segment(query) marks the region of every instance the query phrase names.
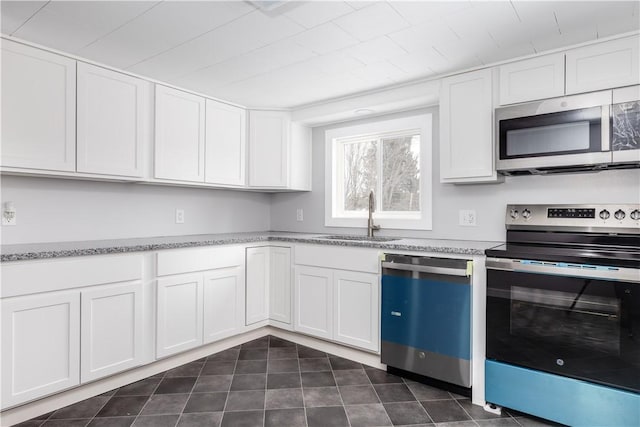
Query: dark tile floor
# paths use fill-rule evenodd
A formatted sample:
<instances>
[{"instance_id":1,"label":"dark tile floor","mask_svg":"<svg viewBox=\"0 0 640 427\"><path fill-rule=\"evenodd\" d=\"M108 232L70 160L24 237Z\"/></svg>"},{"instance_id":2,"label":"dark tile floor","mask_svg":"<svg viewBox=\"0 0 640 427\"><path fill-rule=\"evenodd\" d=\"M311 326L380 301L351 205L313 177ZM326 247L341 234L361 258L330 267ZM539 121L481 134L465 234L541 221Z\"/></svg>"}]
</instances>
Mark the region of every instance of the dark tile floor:
<instances>
[{"instance_id":1,"label":"dark tile floor","mask_svg":"<svg viewBox=\"0 0 640 427\"><path fill-rule=\"evenodd\" d=\"M474 405L467 398L388 374L384 371L367 367L355 362L274 337L264 337L111 391L26 422L19 426L111 427L142 426L159 427L224 426L295 427L432 425L461 426L534 426L553 425L513 412L504 411L502 416L493 415Z\"/></svg>"}]
</instances>

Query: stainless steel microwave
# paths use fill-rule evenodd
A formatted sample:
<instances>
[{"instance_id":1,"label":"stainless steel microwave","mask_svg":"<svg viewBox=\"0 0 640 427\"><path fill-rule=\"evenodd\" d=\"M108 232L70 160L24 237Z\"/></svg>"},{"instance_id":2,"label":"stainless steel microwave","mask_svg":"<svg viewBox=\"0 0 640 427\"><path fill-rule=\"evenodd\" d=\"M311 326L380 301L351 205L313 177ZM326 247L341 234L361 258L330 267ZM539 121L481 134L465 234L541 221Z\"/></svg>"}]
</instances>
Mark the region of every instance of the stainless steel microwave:
<instances>
[{"instance_id":1,"label":"stainless steel microwave","mask_svg":"<svg viewBox=\"0 0 640 427\"><path fill-rule=\"evenodd\" d=\"M615 167L640 167L640 86L556 98L495 109L496 165L498 172L506 175L525 174L536 174L601 169Z\"/></svg>"}]
</instances>

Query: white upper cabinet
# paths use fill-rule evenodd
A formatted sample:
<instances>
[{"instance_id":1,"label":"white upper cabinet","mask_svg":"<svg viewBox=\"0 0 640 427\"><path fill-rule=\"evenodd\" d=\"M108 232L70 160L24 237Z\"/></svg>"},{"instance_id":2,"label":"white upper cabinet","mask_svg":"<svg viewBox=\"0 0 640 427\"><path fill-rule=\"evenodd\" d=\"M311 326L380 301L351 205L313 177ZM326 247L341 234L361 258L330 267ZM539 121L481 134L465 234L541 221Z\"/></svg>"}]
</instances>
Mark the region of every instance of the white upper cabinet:
<instances>
[{"instance_id":1,"label":"white upper cabinet","mask_svg":"<svg viewBox=\"0 0 640 427\"><path fill-rule=\"evenodd\" d=\"M205 151L206 155L205 168L205 182L215 184L238 186L243 186L247 183L245 178L246 152L246 110L211 100L206 99L206 128Z\"/></svg>"},{"instance_id":2,"label":"white upper cabinet","mask_svg":"<svg viewBox=\"0 0 640 427\"><path fill-rule=\"evenodd\" d=\"M440 172L441 182L490 182L498 179L494 166L492 69L486 69L458 75L442 79L440 102Z\"/></svg>"},{"instance_id":3,"label":"white upper cabinet","mask_svg":"<svg viewBox=\"0 0 640 427\"><path fill-rule=\"evenodd\" d=\"M77 172L136 177L142 177L144 173L144 157L150 136L149 124L152 105L150 95L151 83L137 78L84 63L78 63L77 76Z\"/></svg>"},{"instance_id":4,"label":"white upper cabinet","mask_svg":"<svg viewBox=\"0 0 640 427\"><path fill-rule=\"evenodd\" d=\"M510 104L560 96L564 96L564 72L565 60L563 52L515 62L499 66L500 95L499 99L501 105Z\"/></svg>"},{"instance_id":5,"label":"white upper cabinet","mask_svg":"<svg viewBox=\"0 0 640 427\"><path fill-rule=\"evenodd\" d=\"M617 87L640 84L640 41L637 35L636 36L595 44L568 51L566 55L566 94L573 94Z\"/></svg>"},{"instance_id":6,"label":"white upper cabinet","mask_svg":"<svg viewBox=\"0 0 640 427\"><path fill-rule=\"evenodd\" d=\"M75 124L76 102L76 61L65 57L2 39L2 140L0 164L4 167L11 167L58 171L75 171L75 145L76 141Z\"/></svg>"},{"instance_id":7,"label":"white upper cabinet","mask_svg":"<svg viewBox=\"0 0 640 427\"><path fill-rule=\"evenodd\" d=\"M156 84L155 98L155 151L154 174L155 178L180 181L195 182L204 182L205 157L204 153L205 127L205 98Z\"/></svg>"},{"instance_id":8,"label":"white upper cabinet","mask_svg":"<svg viewBox=\"0 0 640 427\"><path fill-rule=\"evenodd\" d=\"M291 121L289 113L270 111L256 111L252 110L249 114L249 187L263 187L286 188L288 183L290 125Z\"/></svg>"},{"instance_id":9,"label":"white upper cabinet","mask_svg":"<svg viewBox=\"0 0 640 427\"><path fill-rule=\"evenodd\" d=\"M311 150L312 132L311 128L302 125L298 123L292 122L291 127L290 160L290 176L289 189L307 191L311 191L312 187L312 155Z\"/></svg>"}]
</instances>

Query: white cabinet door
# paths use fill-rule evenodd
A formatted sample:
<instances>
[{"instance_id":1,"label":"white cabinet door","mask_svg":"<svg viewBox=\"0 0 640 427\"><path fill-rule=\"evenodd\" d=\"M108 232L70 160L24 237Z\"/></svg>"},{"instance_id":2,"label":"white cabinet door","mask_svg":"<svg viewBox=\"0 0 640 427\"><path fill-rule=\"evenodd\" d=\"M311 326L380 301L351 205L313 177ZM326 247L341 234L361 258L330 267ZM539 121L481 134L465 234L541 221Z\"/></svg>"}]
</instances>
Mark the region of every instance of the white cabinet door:
<instances>
[{"instance_id":1,"label":"white cabinet door","mask_svg":"<svg viewBox=\"0 0 640 427\"><path fill-rule=\"evenodd\" d=\"M76 101L76 61L65 57L3 39L1 43L2 57L2 75L1 79L2 93L2 140L0 166L61 171L75 171L76 164L75 149L76 138L75 127Z\"/></svg>"},{"instance_id":2,"label":"white cabinet door","mask_svg":"<svg viewBox=\"0 0 640 427\"><path fill-rule=\"evenodd\" d=\"M287 187L288 181L290 122L289 113L270 111L257 111L251 110L249 114L249 187Z\"/></svg>"},{"instance_id":3,"label":"white cabinet door","mask_svg":"<svg viewBox=\"0 0 640 427\"><path fill-rule=\"evenodd\" d=\"M62 390L79 384L80 376L80 292L54 292L41 295L34 295L3 299L1 303L2 311L2 387L2 395L1 404L3 409L15 405Z\"/></svg>"},{"instance_id":4,"label":"white cabinet door","mask_svg":"<svg viewBox=\"0 0 640 427\"><path fill-rule=\"evenodd\" d=\"M611 88L639 84L640 80L640 41L638 36L625 38L586 46L568 51L566 55L566 94L573 94Z\"/></svg>"},{"instance_id":5,"label":"white cabinet door","mask_svg":"<svg viewBox=\"0 0 640 427\"><path fill-rule=\"evenodd\" d=\"M246 325L269 319L269 299L270 257L270 247L246 248Z\"/></svg>"},{"instance_id":6,"label":"white cabinet door","mask_svg":"<svg viewBox=\"0 0 640 427\"><path fill-rule=\"evenodd\" d=\"M211 100L206 99L206 140L205 182L209 183L238 186L245 186L246 142L246 110Z\"/></svg>"},{"instance_id":7,"label":"white cabinet door","mask_svg":"<svg viewBox=\"0 0 640 427\"><path fill-rule=\"evenodd\" d=\"M146 81L102 68L79 62L77 72L77 172L136 177L142 177L144 172L143 161L149 139L149 120L151 112L150 83Z\"/></svg>"},{"instance_id":8,"label":"white cabinet door","mask_svg":"<svg viewBox=\"0 0 640 427\"><path fill-rule=\"evenodd\" d=\"M159 279L157 285L157 327L156 354L158 358L163 357L196 347L202 344L203 310L203 278L202 274L191 274Z\"/></svg>"},{"instance_id":9,"label":"white cabinet door","mask_svg":"<svg viewBox=\"0 0 640 427\"><path fill-rule=\"evenodd\" d=\"M137 366L141 364L143 355L142 348L143 302L141 281L131 283L117 284L85 289L81 293L81 382L87 382Z\"/></svg>"},{"instance_id":10,"label":"white cabinet door","mask_svg":"<svg viewBox=\"0 0 640 427\"><path fill-rule=\"evenodd\" d=\"M223 268L209 272L204 275L203 307L203 315L204 321L203 332L205 344L237 334L244 323L244 278L242 266Z\"/></svg>"},{"instance_id":11,"label":"white cabinet door","mask_svg":"<svg viewBox=\"0 0 640 427\"><path fill-rule=\"evenodd\" d=\"M156 84L155 112L155 170L154 174L155 178L183 181L204 182L204 170L205 98Z\"/></svg>"},{"instance_id":12,"label":"white cabinet door","mask_svg":"<svg viewBox=\"0 0 640 427\"><path fill-rule=\"evenodd\" d=\"M555 97L563 96L565 88L565 61L564 52L506 64L499 67L500 100L500 104L503 105Z\"/></svg>"},{"instance_id":13,"label":"white cabinet door","mask_svg":"<svg viewBox=\"0 0 640 427\"><path fill-rule=\"evenodd\" d=\"M333 339L333 275L332 270L323 268L303 266L295 266L295 280L294 327L295 331L304 333L322 338Z\"/></svg>"},{"instance_id":14,"label":"white cabinet door","mask_svg":"<svg viewBox=\"0 0 640 427\"><path fill-rule=\"evenodd\" d=\"M291 323L291 251L289 247L270 247L270 269L269 292L270 296L269 313L269 319L289 324Z\"/></svg>"},{"instance_id":15,"label":"white cabinet door","mask_svg":"<svg viewBox=\"0 0 640 427\"><path fill-rule=\"evenodd\" d=\"M445 78L442 82L440 104L440 170L441 182L488 182L498 180L494 166L493 129L492 74L491 69L486 69Z\"/></svg>"},{"instance_id":16,"label":"white cabinet door","mask_svg":"<svg viewBox=\"0 0 640 427\"><path fill-rule=\"evenodd\" d=\"M312 132L311 128L292 122L291 125L290 157L289 168L289 183L288 188L294 190L312 191Z\"/></svg>"},{"instance_id":17,"label":"white cabinet door","mask_svg":"<svg viewBox=\"0 0 640 427\"><path fill-rule=\"evenodd\" d=\"M333 339L340 342L374 351L379 351L379 276L375 274L336 270L334 270L334 318L333 322L334 330Z\"/></svg>"}]
</instances>

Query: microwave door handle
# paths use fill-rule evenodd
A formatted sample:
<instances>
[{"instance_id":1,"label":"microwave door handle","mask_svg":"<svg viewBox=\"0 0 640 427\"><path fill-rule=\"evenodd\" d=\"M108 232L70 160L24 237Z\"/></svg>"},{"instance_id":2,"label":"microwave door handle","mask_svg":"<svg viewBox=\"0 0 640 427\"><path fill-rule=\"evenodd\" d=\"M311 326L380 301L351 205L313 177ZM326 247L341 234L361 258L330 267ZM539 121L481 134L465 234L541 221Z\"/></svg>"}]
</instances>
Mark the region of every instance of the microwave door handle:
<instances>
[{"instance_id":1,"label":"microwave door handle","mask_svg":"<svg viewBox=\"0 0 640 427\"><path fill-rule=\"evenodd\" d=\"M610 151L610 125L611 113L612 105L603 105L602 108L601 133L601 139L602 151L605 152Z\"/></svg>"}]
</instances>

